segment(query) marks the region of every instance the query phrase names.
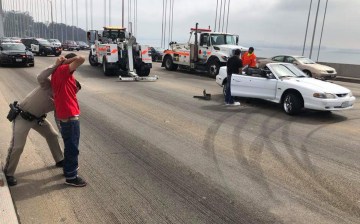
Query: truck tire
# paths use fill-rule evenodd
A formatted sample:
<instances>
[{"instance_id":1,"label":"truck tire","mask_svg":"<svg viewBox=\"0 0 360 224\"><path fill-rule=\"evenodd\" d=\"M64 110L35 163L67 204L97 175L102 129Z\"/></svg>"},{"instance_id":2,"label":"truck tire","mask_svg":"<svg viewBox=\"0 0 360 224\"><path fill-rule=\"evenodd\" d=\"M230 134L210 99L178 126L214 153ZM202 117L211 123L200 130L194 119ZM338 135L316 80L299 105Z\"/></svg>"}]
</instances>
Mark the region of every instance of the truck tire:
<instances>
[{"instance_id":1,"label":"truck tire","mask_svg":"<svg viewBox=\"0 0 360 224\"><path fill-rule=\"evenodd\" d=\"M301 110L303 106L302 100L298 94L293 93L289 92L291 93L287 93L283 99L283 109L286 114L290 115L294 115L298 114Z\"/></svg>"},{"instance_id":2,"label":"truck tire","mask_svg":"<svg viewBox=\"0 0 360 224\"><path fill-rule=\"evenodd\" d=\"M173 63L173 61L171 57L172 56L168 56L164 59L165 61L165 68L170 71L175 71L178 67L178 65Z\"/></svg>"},{"instance_id":3,"label":"truck tire","mask_svg":"<svg viewBox=\"0 0 360 224\"><path fill-rule=\"evenodd\" d=\"M207 69L208 73L211 78L215 78L216 76L217 75L218 75L220 67L220 61L219 63L218 59L210 59L207 64Z\"/></svg>"},{"instance_id":4,"label":"truck tire","mask_svg":"<svg viewBox=\"0 0 360 224\"><path fill-rule=\"evenodd\" d=\"M98 64L97 60L95 60L95 55L94 57L90 51L89 58L89 62L91 66L97 66Z\"/></svg>"},{"instance_id":5,"label":"truck tire","mask_svg":"<svg viewBox=\"0 0 360 224\"><path fill-rule=\"evenodd\" d=\"M111 69L108 68L108 63L107 63L105 58L104 57L103 64L103 71L106 77L107 76L111 76L115 75L116 71L117 70Z\"/></svg>"},{"instance_id":6,"label":"truck tire","mask_svg":"<svg viewBox=\"0 0 360 224\"><path fill-rule=\"evenodd\" d=\"M141 65L140 67L141 68L136 70L136 74L141 77L148 76L149 76L150 72L150 68L145 67L145 65Z\"/></svg>"}]
</instances>

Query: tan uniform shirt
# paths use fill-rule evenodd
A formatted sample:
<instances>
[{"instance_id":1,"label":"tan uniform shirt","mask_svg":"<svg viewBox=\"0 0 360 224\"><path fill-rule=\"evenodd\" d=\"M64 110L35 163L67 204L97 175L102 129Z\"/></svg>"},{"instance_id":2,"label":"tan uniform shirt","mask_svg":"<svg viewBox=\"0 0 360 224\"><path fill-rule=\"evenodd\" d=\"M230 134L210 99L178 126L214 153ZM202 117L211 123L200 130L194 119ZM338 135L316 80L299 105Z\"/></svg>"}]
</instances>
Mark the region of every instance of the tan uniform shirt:
<instances>
[{"instance_id":1,"label":"tan uniform shirt","mask_svg":"<svg viewBox=\"0 0 360 224\"><path fill-rule=\"evenodd\" d=\"M55 70L57 66L53 65L44 70L37 76L37 80L40 86L36 88L25 97L23 101L19 104L21 109L32 114L37 117L39 117L42 115L54 110L53 95L51 84L49 77Z\"/></svg>"}]
</instances>

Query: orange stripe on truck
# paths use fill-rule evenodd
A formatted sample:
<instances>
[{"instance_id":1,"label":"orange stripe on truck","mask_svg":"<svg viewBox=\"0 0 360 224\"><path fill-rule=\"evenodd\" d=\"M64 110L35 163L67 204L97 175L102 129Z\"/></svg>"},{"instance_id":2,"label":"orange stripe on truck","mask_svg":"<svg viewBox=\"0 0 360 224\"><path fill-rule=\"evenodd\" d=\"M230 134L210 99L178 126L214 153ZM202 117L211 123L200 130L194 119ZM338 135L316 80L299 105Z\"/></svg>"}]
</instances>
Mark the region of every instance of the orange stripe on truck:
<instances>
[{"instance_id":1,"label":"orange stripe on truck","mask_svg":"<svg viewBox=\"0 0 360 224\"><path fill-rule=\"evenodd\" d=\"M177 52L169 50L167 50L163 53L168 54L177 54L183 56L190 56L190 53L188 52Z\"/></svg>"},{"instance_id":2,"label":"orange stripe on truck","mask_svg":"<svg viewBox=\"0 0 360 224\"><path fill-rule=\"evenodd\" d=\"M147 53L148 51L149 50L144 50L140 53L143 55Z\"/></svg>"},{"instance_id":3,"label":"orange stripe on truck","mask_svg":"<svg viewBox=\"0 0 360 224\"><path fill-rule=\"evenodd\" d=\"M113 49L111 52L113 55L113 53L117 53L119 51L117 49Z\"/></svg>"}]
</instances>

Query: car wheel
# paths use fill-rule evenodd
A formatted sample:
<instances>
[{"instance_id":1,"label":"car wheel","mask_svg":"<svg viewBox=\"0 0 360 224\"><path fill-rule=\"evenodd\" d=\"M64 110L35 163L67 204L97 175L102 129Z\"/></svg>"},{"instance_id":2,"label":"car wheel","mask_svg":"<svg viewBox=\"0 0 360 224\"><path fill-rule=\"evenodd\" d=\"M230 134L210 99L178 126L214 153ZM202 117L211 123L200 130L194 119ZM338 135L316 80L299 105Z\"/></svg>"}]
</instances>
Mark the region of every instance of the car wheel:
<instances>
[{"instance_id":1,"label":"car wheel","mask_svg":"<svg viewBox=\"0 0 360 224\"><path fill-rule=\"evenodd\" d=\"M312 73L308 70L303 70L303 71L307 76L312 77Z\"/></svg>"},{"instance_id":2,"label":"car wheel","mask_svg":"<svg viewBox=\"0 0 360 224\"><path fill-rule=\"evenodd\" d=\"M208 60L208 65L207 67L208 73L210 77L215 78L217 74L218 75L220 67L220 62L218 60L214 59L213 59L209 61Z\"/></svg>"},{"instance_id":3,"label":"car wheel","mask_svg":"<svg viewBox=\"0 0 360 224\"><path fill-rule=\"evenodd\" d=\"M284 98L283 103L283 108L284 112L290 115L294 115L299 113L301 110L303 106L301 98L296 94L292 93L288 93Z\"/></svg>"},{"instance_id":4,"label":"car wheel","mask_svg":"<svg viewBox=\"0 0 360 224\"><path fill-rule=\"evenodd\" d=\"M173 63L173 61L171 57L172 56L167 56L165 60L165 68L168 70L173 71L177 69L178 67L178 65Z\"/></svg>"}]
</instances>

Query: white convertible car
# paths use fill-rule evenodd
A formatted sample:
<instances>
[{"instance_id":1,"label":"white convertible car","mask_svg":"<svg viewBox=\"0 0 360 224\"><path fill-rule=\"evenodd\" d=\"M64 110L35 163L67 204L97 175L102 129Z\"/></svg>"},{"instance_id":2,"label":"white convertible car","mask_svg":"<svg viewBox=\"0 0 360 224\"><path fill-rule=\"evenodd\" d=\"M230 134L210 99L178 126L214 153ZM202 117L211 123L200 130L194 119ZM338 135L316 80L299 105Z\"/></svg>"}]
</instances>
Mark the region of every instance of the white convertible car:
<instances>
[{"instance_id":1,"label":"white convertible car","mask_svg":"<svg viewBox=\"0 0 360 224\"><path fill-rule=\"evenodd\" d=\"M332 83L319 80L309 77L299 69L293 65L288 63L268 63L263 70L259 70L259 74L252 75L242 74L232 74L231 87L232 96L246 97L251 98L257 98L283 104L283 109L286 113L291 115L299 113L304 108L325 111L330 111L343 110L352 108L355 101L355 98L350 90L344 87ZM216 82L223 87L223 92L225 95L225 88L227 80L226 66L220 68L220 72L216 77Z\"/></svg>"}]
</instances>

